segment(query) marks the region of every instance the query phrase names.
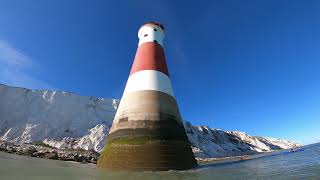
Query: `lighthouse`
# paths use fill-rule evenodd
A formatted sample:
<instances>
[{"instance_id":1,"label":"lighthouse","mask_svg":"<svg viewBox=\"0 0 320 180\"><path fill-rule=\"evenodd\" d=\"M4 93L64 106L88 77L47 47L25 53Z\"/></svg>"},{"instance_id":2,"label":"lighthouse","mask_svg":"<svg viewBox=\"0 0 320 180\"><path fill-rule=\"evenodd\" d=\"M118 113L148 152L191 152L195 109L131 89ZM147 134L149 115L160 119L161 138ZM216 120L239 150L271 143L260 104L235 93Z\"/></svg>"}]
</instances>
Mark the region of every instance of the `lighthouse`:
<instances>
[{"instance_id":1,"label":"lighthouse","mask_svg":"<svg viewBox=\"0 0 320 180\"><path fill-rule=\"evenodd\" d=\"M194 168L197 164L185 131L177 103L172 87L164 53L163 42L165 36L163 24L154 22L150 22L141 26L138 32L139 42L136 54L124 92L119 105L111 128L108 135L106 144L96 165L101 168L117 170L156 171L176 169L179 170Z\"/></svg>"}]
</instances>

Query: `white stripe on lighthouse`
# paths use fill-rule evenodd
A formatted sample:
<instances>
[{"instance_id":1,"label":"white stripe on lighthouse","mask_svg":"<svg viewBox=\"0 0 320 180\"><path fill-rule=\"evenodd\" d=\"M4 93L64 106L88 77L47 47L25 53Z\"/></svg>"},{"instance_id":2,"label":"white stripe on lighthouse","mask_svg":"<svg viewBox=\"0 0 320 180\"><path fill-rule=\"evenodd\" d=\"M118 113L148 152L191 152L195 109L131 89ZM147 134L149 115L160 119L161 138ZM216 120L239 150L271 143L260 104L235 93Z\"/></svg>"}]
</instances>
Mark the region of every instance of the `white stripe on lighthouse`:
<instances>
[{"instance_id":1,"label":"white stripe on lighthouse","mask_svg":"<svg viewBox=\"0 0 320 180\"><path fill-rule=\"evenodd\" d=\"M156 42L162 46L163 48L163 44L164 34L163 30L155 25L154 26L148 25L148 26L146 25L141 27L138 33L139 41L139 46L144 43L147 42Z\"/></svg>"},{"instance_id":2,"label":"white stripe on lighthouse","mask_svg":"<svg viewBox=\"0 0 320 180\"><path fill-rule=\"evenodd\" d=\"M131 75L128 80L125 89L123 96L127 93L143 90L151 90L160 91L168 94L174 97L174 95L169 77L165 74L161 72L154 70L142 70L144 71L139 71Z\"/></svg>"}]
</instances>

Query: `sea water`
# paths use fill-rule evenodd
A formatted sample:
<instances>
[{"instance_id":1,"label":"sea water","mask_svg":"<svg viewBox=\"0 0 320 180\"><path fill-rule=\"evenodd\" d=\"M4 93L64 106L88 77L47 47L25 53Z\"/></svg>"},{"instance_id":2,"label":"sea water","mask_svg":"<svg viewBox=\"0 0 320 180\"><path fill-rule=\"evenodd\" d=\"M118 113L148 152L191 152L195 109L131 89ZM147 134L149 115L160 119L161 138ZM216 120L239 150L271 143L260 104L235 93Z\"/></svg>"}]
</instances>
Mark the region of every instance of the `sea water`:
<instances>
[{"instance_id":1,"label":"sea water","mask_svg":"<svg viewBox=\"0 0 320 180\"><path fill-rule=\"evenodd\" d=\"M101 180L118 179L131 180L138 179L173 180L177 179L186 180L208 179L206 180L221 179L295 179L320 179L320 143L314 145L306 146L302 152L288 153L277 152L270 155L246 161L228 162L201 165L197 168L192 170L184 171L150 172L130 172L108 171L102 171L98 169L92 164L84 164L76 163L27 157L0 152L0 180L56 180Z\"/></svg>"}]
</instances>

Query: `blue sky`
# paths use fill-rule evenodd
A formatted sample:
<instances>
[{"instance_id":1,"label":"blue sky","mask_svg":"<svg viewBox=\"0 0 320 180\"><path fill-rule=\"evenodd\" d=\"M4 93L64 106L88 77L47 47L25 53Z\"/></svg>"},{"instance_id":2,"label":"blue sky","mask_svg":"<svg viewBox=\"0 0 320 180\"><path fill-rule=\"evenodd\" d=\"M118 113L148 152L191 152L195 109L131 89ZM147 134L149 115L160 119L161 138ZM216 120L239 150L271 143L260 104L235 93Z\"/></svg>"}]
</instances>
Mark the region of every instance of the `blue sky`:
<instances>
[{"instance_id":1,"label":"blue sky","mask_svg":"<svg viewBox=\"0 0 320 180\"><path fill-rule=\"evenodd\" d=\"M171 78L180 109L184 119L199 125L207 125L213 128L244 131L253 135L279 137L306 143L320 141L320 6L320 1L276 0L180 1L105 1L73 1L43 0L23 1L9 0L0 2L0 83L28 88L62 90L77 93L81 95L114 98L120 98L122 94L132 63L138 43L137 31L142 23L153 20L163 23L166 31L165 50Z\"/></svg>"}]
</instances>

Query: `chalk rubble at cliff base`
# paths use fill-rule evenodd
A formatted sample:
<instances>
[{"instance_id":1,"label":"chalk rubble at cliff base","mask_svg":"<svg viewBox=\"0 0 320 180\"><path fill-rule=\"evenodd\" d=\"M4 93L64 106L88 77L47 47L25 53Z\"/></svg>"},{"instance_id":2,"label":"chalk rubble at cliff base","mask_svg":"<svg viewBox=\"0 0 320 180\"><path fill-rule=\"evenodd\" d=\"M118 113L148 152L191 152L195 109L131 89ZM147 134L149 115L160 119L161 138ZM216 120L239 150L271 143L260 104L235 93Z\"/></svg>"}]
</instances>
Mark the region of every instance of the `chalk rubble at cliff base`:
<instances>
[{"instance_id":1,"label":"chalk rubble at cliff base","mask_svg":"<svg viewBox=\"0 0 320 180\"><path fill-rule=\"evenodd\" d=\"M59 149L52 147L40 142L37 142L33 144L21 143L17 144L12 142L0 141L0 151L19 155L23 155L33 157L51 159L55 160L70 161L74 161L84 163L92 163L96 164L99 156L99 153L96 152L92 150L88 151L80 149Z\"/></svg>"}]
</instances>

